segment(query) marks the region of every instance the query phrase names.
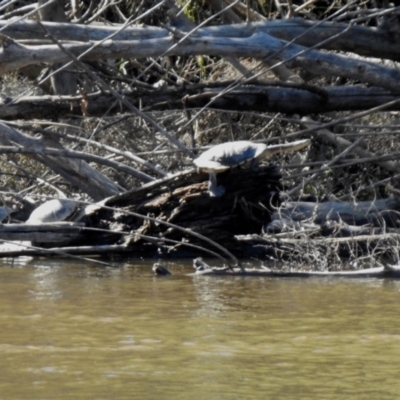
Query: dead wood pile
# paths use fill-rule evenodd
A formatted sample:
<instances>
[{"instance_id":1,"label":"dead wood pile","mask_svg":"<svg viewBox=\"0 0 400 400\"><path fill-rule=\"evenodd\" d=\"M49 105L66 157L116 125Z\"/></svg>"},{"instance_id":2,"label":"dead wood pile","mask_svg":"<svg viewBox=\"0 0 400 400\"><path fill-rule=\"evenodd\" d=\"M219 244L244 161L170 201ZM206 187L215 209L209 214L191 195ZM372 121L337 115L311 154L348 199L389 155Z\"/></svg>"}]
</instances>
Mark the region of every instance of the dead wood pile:
<instances>
[{"instance_id":1,"label":"dead wood pile","mask_svg":"<svg viewBox=\"0 0 400 400\"><path fill-rule=\"evenodd\" d=\"M210 197L207 190L208 174L199 174L194 170L178 174L174 177L147 184L140 188L110 198L105 204L105 206L122 208L124 212L107 210L101 210L89 219L88 223L93 226L133 233L129 240L129 248L133 254L193 255L198 254L198 250L191 254L188 247L169 243L164 240L186 241L201 246L205 245L204 241L192 237L186 232L163 225L159 221L176 224L190 232L196 232L216 242L239 257L249 255L246 250L247 244L242 246L235 240L235 235L242 234L260 233L263 225L270 221L272 205L278 206L281 172L278 166L263 166L256 172L246 169L235 169L219 175L217 180L227 189L223 197ZM154 222L125 213L132 212L158 219ZM149 235L154 239L149 241ZM140 236L145 235L145 240Z\"/></svg>"},{"instance_id":2,"label":"dead wood pile","mask_svg":"<svg viewBox=\"0 0 400 400\"><path fill-rule=\"evenodd\" d=\"M342 264L343 260L363 260L366 264L371 261L387 260L392 263L397 261L397 251L400 239L400 199L396 194L389 197L373 201L353 202L346 202L330 201L322 203L306 202L286 202L273 213L271 222L267 224L262 235L243 235L236 237L240 241L245 242L257 249L259 254L274 254L275 259L283 259L298 263L317 264L322 269L335 265Z\"/></svg>"},{"instance_id":3,"label":"dead wood pile","mask_svg":"<svg viewBox=\"0 0 400 400\"><path fill-rule=\"evenodd\" d=\"M369 202L360 212L353 206L356 202L387 197L389 185L400 188L400 145L396 139L400 125L399 9L390 3L357 2L328 4L304 0L265 2L188 2L185 6L175 1L39 1L25 6L11 1L0 9L0 69L2 92L0 100L0 161L2 166L0 214L8 215L0 229L0 240L28 241L40 248L24 247L6 255L37 254L59 254L127 254L137 256L213 255L235 263L240 256L287 259L321 268L340 263L342 255L356 261L364 257L377 258L392 254L394 259L399 257L398 204L387 199ZM291 201L307 195L319 202L331 197L348 203L322 204L287 203L281 208L281 173L278 167L262 167L257 173L241 168L219 176L217 181L228 189L222 198L208 197L206 176L190 170L194 158L207 147L229 141L248 140L270 144L287 143L299 138L312 140L310 148L301 154L271 158L269 162L283 165L286 194ZM72 221L48 225L23 224L32 209L55 194L81 203L78 216ZM300 219L295 217L300 205L305 211ZM348 208L334 217L332 211L342 207ZM86 206L95 201L100 207Z\"/></svg>"}]
</instances>

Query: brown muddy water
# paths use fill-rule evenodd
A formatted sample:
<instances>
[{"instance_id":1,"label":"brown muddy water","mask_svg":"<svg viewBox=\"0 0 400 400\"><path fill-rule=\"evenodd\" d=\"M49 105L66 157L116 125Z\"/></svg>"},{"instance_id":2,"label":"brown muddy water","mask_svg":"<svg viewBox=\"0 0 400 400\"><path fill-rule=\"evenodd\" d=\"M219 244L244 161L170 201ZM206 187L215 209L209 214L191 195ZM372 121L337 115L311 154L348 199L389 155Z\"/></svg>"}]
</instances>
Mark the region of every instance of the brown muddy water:
<instances>
[{"instance_id":1,"label":"brown muddy water","mask_svg":"<svg viewBox=\"0 0 400 400\"><path fill-rule=\"evenodd\" d=\"M0 272L0 399L231 399L398 399L400 391L400 281L371 279L318 278L306 279L192 277L184 275L192 272L191 261L167 264L174 274L170 277L153 277L150 263L134 261L109 268L56 260L16 260L2 260Z\"/></svg>"}]
</instances>

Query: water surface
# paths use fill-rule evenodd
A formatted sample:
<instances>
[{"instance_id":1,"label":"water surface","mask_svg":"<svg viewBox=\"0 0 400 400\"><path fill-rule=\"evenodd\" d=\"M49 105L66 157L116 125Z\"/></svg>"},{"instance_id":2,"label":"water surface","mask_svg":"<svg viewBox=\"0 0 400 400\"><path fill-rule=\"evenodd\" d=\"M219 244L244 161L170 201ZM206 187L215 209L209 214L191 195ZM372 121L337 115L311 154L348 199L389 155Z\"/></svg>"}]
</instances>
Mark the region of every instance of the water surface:
<instances>
[{"instance_id":1,"label":"water surface","mask_svg":"<svg viewBox=\"0 0 400 400\"><path fill-rule=\"evenodd\" d=\"M0 272L0 399L133 399L289 399L396 399L400 390L400 325L398 314L400 299L400 280L325 278L305 279L193 277L185 275L193 271L189 263L169 263L173 277L153 277L150 263L134 261L121 264L114 269L57 260L21 260L2 260Z\"/></svg>"}]
</instances>

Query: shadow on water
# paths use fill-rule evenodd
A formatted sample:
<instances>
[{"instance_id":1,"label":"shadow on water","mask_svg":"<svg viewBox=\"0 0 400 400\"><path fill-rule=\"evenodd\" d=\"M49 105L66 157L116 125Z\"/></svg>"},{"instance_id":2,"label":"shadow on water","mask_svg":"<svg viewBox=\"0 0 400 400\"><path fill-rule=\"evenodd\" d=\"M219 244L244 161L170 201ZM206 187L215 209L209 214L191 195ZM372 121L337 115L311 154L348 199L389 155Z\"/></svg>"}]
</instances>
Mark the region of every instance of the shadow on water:
<instances>
[{"instance_id":1,"label":"shadow on water","mask_svg":"<svg viewBox=\"0 0 400 400\"><path fill-rule=\"evenodd\" d=\"M191 261L171 263L167 266L175 275L167 277L155 277L151 270L152 262L137 261L121 264L115 268L101 268L61 260L4 260L0 272L0 377L0 398L59 399L73 397L77 399L97 398L218 399L257 398L292 399L371 399L394 399L400 390L398 375L400 367L400 324L397 311L400 298L400 281L370 279L320 278L303 279L195 277L185 275L192 272Z\"/></svg>"}]
</instances>

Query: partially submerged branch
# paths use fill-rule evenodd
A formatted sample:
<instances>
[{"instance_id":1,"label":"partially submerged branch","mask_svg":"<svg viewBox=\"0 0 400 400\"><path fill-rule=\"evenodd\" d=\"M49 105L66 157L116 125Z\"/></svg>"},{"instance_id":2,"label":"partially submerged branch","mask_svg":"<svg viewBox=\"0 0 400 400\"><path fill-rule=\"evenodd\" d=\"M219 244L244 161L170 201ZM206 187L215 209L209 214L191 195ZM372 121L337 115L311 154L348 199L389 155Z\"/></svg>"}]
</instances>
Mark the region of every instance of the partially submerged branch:
<instances>
[{"instance_id":1,"label":"partially submerged branch","mask_svg":"<svg viewBox=\"0 0 400 400\"><path fill-rule=\"evenodd\" d=\"M291 271L271 270L267 268L263 269L229 269L223 268L219 269L215 268L209 269L191 274L193 276L201 276L236 277L234 276L251 277L253 276L258 277L281 278L328 278L332 277L355 278L400 278L400 267L396 266L389 266L385 267L379 267L350 271L339 271L335 272L325 271Z\"/></svg>"}]
</instances>

